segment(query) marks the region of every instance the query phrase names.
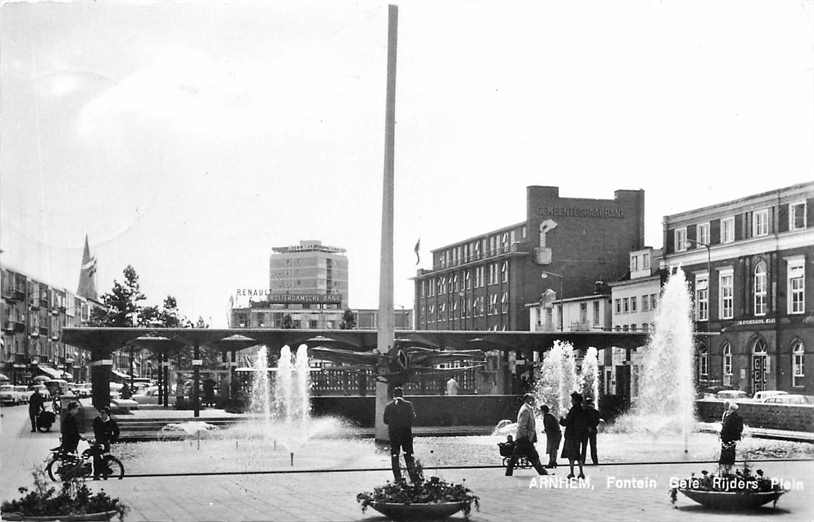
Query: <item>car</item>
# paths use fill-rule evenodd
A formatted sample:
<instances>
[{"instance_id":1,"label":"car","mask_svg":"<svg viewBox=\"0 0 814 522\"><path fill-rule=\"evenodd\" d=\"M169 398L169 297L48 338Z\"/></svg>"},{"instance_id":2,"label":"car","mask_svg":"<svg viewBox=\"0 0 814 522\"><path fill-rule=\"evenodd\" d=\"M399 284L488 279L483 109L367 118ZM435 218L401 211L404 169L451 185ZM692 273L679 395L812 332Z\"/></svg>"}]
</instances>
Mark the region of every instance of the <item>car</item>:
<instances>
[{"instance_id":1,"label":"car","mask_svg":"<svg viewBox=\"0 0 814 522\"><path fill-rule=\"evenodd\" d=\"M77 383L72 386L71 389L76 396L80 398L84 398L91 397L92 393L92 383Z\"/></svg>"},{"instance_id":2,"label":"car","mask_svg":"<svg viewBox=\"0 0 814 522\"><path fill-rule=\"evenodd\" d=\"M139 404L158 404L158 386L149 386L144 388L137 393L132 396L132 399Z\"/></svg>"},{"instance_id":3,"label":"car","mask_svg":"<svg viewBox=\"0 0 814 522\"><path fill-rule=\"evenodd\" d=\"M770 397L763 400L763 404L774 404L797 405L814 405L814 396L810 396L797 394L783 394Z\"/></svg>"},{"instance_id":4,"label":"car","mask_svg":"<svg viewBox=\"0 0 814 522\"><path fill-rule=\"evenodd\" d=\"M109 386L110 392L110 399L118 399L122 396L120 391L124 385L119 383L110 382Z\"/></svg>"},{"instance_id":5,"label":"car","mask_svg":"<svg viewBox=\"0 0 814 522\"><path fill-rule=\"evenodd\" d=\"M759 391L754 394L753 399L754 400L759 402L763 402L767 398L776 396L781 395L785 395L789 393L785 391L775 390L765 390L763 391Z\"/></svg>"},{"instance_id":6,"label":"car","mask_svg":"<svg viewBox=\"0 0 814 522\"><path fill-rule=\"evenodd\" d=\"M29 393L28 388L23 385L18 385L14 387L19 397L19 402L24 403L28 403L30 398L31 393Z\"/></svg>"},{"instance_id":7,"label":"car","mask_svg":"<svg viewBox=\"0 0 814 522\"><path fill-rule=\"evenodd\" d=\"M748 399L749 397L747 393L743 391L739 390L721 390L716 393L715 398L721 400L737 400Z\"/></svg>"},{"instance_id":8,"label":"car","mask_svg":"<svg viewBox=\"0 0 814 522\"><path fill-rule=\"evenodd\" d=\"M0 403L7 405L15 405L19 403L19 394L15 388L17 388L13 385L5 384L0 386Z\"/></svg>"}]
</instances>

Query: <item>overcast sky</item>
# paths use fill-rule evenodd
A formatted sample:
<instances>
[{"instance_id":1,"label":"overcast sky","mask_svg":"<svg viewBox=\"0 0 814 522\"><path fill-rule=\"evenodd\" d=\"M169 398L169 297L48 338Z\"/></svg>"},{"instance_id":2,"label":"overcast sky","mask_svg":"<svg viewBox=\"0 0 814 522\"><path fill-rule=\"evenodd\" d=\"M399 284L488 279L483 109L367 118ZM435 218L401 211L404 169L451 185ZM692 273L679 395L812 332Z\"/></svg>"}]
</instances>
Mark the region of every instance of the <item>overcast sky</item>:
<instances>
[{"instance_id":1,"label":"overcast sky","mask_svg":"<svg viewBox=\"0 0 814 522\"><path fill-rule=\"evenodd\" d=\"M387 3L372 1L304 2L98 2L2 5L0 33L0 245L3 263L75 292L85 233L99 261L97 287L106 292L126 264L133 264L152 303L172 293L187 314L225 327L227 300L236 288L266 288L271 248L311 238L348 249L351 307L377 307L387 28ZM412 307L415 241L421 237L423 267L430 266L429 249L525 219L525 186L558 185L562 196L612 198L614 189L645 189L646 243L660 247L661 216L814 179L814 1L600 1L564 2L400 2L397 91L395 268L397 304Z\"/></svg>"}]
</instances>

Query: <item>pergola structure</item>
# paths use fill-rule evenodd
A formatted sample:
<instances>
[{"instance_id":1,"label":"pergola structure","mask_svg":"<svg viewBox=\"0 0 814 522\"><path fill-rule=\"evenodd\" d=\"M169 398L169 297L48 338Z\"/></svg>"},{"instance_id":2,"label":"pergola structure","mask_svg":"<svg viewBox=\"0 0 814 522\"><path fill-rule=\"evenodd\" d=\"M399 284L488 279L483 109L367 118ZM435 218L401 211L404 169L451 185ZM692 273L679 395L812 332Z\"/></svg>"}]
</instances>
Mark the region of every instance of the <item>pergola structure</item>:
<instances>
[{"instance_id":1,"label":"pergola structure","mask_svg":"<svg viewBox=\"0 0 814 522\"><path fill-rule=\"evenodd\" d=\"M219 351L232 370L236 365L236 351L256 345L265 345L276 351L286 345L294 347L305 343L309 348L328 345L333 341L339 341L354 350L367 351L377 348L377 332L373 330L344 330L272 329L134 328L87 327L83 328L63 328L62 342L89 351L91 356L91 377L94 405L98 407L109 404L110 398L109 385L112 366L111 353L125 349L146 349L158 355L161 364L160 381L164 389L160 397L166 407L168 403L168 357L183 347L193 347L193 414L198 418L200 409L200 347L210 347ZM646 344L649 335L642 333L600 332L523 332L410 330L396 332L394 337L436 346L440 348L497 350L521 352L529 359L533 352L541 353L550 349L556 340L570 343L577 349L618 347L630 350Z\"/></svg>"}]
</instances>

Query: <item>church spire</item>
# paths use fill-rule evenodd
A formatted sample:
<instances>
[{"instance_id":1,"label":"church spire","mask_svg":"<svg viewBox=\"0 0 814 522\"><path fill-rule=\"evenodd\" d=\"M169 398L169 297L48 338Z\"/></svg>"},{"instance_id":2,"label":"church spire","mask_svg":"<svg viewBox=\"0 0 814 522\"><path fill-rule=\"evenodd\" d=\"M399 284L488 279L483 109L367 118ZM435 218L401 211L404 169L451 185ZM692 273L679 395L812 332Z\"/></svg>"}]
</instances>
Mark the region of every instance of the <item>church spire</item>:
<instances>
[{"instance_id":1,"label":"church spire","mask_svg":"<svg viewBox=\"0 0 814 522\"><path fill-rule=\"evenodd\" d=\"M95 256L91 256L89 246L87 234L86 233L78 288L77 295L90 299L97 300L98 297L95 285L95 276L97 261Z\"/></svg>"}]
</instances>

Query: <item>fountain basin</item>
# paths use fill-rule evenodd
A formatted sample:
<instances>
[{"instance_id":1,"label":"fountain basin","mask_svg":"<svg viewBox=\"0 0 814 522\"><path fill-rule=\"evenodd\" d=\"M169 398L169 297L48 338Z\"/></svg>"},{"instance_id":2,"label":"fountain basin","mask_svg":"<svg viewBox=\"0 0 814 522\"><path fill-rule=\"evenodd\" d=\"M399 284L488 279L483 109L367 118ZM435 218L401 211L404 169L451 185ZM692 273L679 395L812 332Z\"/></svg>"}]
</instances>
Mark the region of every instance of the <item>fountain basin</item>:
<instances>
[{"instance_id":1,"label":"fountain basin","mask_svg":"<svg viewBox=\"0 0 814 522\"><path fill-rule=\"evenodd\" d=\"M467 502L444 502L440 503L415 503L411 504L395 503L375 503L371 504L372 508L393 520L404 521L438 520L447 518L456 513L464 508Z\"/></svg>"}]
</instances>

